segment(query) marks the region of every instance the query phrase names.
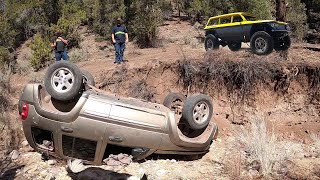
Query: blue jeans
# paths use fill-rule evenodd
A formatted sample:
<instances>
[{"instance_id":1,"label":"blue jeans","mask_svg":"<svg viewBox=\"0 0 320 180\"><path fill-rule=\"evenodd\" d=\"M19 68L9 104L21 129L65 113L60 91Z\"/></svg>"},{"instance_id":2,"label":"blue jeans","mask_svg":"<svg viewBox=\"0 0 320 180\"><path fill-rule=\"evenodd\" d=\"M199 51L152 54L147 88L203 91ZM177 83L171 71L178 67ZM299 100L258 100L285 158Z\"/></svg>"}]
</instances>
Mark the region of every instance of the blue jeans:
<instances>
[{"instance_id":1,"label":"blue jeans","mask_svg":"<svg viewBox=\"0 0 320 180\"><path fill-rule=\"evenodd\" d=\"M55 52L55 55L56 61L60 61L62 57L63 60L68 60L68 56L66 51L62 51L60 52Z\"/></svg>"},{"instance_id":2,"label":"blue jeans","mask_svg":"<svg viewBox=\"0 0 320 180\"><path fill-rule=\"evenodd\" d=\"M123 58L125 47L125 42L117 42L114 44L115 48L115 52L116 50L115 55L115 61L116 63L120 63L123 62Z\"/></svg>"}]
</instances>

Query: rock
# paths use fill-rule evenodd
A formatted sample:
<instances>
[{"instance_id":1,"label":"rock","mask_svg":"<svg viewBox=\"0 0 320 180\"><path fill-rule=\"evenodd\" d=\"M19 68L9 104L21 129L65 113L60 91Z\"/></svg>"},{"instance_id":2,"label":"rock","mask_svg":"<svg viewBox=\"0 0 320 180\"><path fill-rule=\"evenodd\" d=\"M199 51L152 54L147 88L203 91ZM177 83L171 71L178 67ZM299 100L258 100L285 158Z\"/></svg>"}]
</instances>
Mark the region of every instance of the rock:
<instances>
[{"instance_id":1,"label":"rock","mask_svg":"<svg viewBox=\"0 0 320 180\"><path fill-rule=\"evenodd\" d=\"M13 150L9 155L12 160L16 160L19 156L20 155L19 151L15 150Z\"/></svg>"},{"instance_id":2,"label":"rock","mask_svg":"<svg viewBox=\"0 0 320 180\"><path fill-rule=\"evenodd\" d=\"M52 165L56 164L56 160L49 160L46 162L50 165Z\"/></svg>"},{"instance_id":3,"label":"rock","mask_svg":"<svg viewBox=\"0 0 320 180\"><path fill-rule=\"evenodd\" d=\"M29 145L27 140L26 140L22 142L21 145L24 147Z\"/></svg>"},{"instance_id":4,"label":"rock","mask_svg":"<svg viewBox=\"0 0 320 180\"><path fill-rule=\"evenodd\" d=\"M156 174L158 177L163 175L166 174L166 170L162 169L161 169L157 171Z\"/></svg>"}]
</instances>

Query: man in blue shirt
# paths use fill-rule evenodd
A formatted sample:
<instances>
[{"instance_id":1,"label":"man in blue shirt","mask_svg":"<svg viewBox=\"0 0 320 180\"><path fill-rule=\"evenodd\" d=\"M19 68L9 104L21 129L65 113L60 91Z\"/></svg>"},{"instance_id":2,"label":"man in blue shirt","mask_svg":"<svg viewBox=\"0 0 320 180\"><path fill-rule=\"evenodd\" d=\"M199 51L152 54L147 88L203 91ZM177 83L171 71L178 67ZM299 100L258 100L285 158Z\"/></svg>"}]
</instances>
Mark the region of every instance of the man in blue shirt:
<instances>
[{"instance_id":1,"label":"man in blue shirt","mask_svg":"<svg viewBox=\"0 0 320 180\"><path fill-rule=\"evenodd\" d=\"M121 64L119 63L123 62L123 56L126 42L127 44L129 40L128 37L128 33L127 29L125 25L122 25L122 20L123 19L119 18L117 20L117 25L112 28L112 40L114 44L116 53L115 54L115 62L113 63Z\"/></svg>"}]
</instances>

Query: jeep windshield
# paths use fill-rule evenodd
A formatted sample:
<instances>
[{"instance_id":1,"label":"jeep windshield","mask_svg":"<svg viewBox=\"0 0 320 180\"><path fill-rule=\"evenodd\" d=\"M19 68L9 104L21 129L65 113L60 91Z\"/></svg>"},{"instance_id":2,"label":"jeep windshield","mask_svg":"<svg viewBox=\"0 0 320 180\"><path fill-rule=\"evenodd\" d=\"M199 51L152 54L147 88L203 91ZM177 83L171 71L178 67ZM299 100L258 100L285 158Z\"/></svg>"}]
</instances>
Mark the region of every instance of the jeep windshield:
<instances>
[{"instance_id":1,"label":"jeep windshield","mask_svg":"<svg viewBox=\"0 0 320 180\"><path fill-rule=\"evenodd\" d=\"M247 21L255 21L256 19L256 17L247 15L245 16L244 16Z\"/></svg>"}]
</instances>

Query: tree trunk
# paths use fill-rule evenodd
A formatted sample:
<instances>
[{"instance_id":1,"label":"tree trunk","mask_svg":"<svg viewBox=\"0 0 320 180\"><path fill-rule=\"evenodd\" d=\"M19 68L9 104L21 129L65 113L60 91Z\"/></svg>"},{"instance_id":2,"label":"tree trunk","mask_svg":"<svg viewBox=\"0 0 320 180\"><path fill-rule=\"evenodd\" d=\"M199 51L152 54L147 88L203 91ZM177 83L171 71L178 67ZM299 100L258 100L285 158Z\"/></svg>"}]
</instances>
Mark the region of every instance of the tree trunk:
<instances>
[{"instance_id":1,"label":"tree trunk","mask_svg":"<svg viewBox=\"0 0 320 180\"><path fill-rule=\"evenodd\" d=\"M286 20L286 0L276 0L276 19L277 21L281 21L285 22ZM284 50L286 51L280 51L280 58L281 56L284 60L288 60L288 50Z\"/></svg>"},{"instance_id":2,"label":"tree trunk","mask_svg":"<svg viewBox=\"0 0 320 180\"><path fill-rule=\"evenodd\" d=\"M276 20L279 21L286 21L286 0L276 0Z\"/></svg>"}]
</instances>

